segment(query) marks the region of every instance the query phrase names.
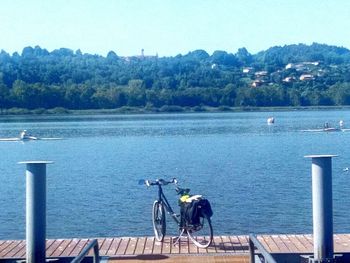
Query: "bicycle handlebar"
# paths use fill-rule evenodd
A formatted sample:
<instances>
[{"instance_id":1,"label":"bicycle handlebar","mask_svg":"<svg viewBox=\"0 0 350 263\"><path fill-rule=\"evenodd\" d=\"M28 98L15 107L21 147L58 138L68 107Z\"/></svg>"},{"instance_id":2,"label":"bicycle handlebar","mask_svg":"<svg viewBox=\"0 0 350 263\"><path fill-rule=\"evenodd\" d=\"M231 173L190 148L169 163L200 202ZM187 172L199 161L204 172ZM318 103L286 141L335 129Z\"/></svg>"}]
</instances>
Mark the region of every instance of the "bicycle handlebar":
<instances>
[{"instance_id":1,"label":"bicycle handlebar","mask_svg":"<svg viewBox=\"0 0 350 263\"><path fill-rule=\"evenodd\" d=\"M169 184L173 184L172 183L176 185L176 189L175 189L178 195L182 195L187 194L191 191L190 190L189 188L181 188L177 186L178 182L176 178L171 179L173 180L167 181L163 179L156 179L155 181L147 180L141 180L142 182L142 184L146 184L146 186L155 186L153 185L164 186Z\"/></svg>"},{"instance_id":2,"label":"bicycle handlebar","mask_svg":"<svg viewBox=\"0 0 350 263\"><path fill-rule=\"evenodd\" d=\"M147 186L158 185L167 185L173 183L176 185L178 182L176 178L171 179L173 180L167 181L163 179L157 179L154 181L149 180L145 180L144 182Z\"/></svg>"}]
</instances>

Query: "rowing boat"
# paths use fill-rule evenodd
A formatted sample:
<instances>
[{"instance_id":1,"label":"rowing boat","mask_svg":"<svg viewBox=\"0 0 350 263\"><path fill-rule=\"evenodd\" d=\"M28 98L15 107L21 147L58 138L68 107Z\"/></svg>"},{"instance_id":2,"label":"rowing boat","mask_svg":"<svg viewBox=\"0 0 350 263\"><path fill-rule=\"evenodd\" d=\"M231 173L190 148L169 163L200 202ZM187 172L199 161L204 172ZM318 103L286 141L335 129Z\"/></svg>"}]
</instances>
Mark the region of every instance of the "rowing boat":
<instances>
[{"instance_id":1,"label":"rowing boat","mask_svg":"<svg viewBox=\"0 0 350 263\"><path fill-rule=\"evenodd\" d=\"M27 137L22 139L17 137L9 138L0 138L0 141L27 141L44 140L61 140L64 138L44 138L34 137L30 136L32 137Z\"/></svg>"}]
</instances>

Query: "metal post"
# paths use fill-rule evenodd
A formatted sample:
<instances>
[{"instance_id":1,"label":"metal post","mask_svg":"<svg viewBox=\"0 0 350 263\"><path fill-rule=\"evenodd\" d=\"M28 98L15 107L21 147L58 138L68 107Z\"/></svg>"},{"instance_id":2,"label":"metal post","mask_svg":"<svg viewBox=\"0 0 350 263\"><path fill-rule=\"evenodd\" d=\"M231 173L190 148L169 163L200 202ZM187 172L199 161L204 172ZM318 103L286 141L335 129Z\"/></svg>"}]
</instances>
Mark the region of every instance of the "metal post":
<instances>
[{"instance_id":1,"label":"metal post","mask_svg":"<svg viewBox=\"0 0 350 263\"><path fill-rule=\"evenodd\" d=\"M53 163L50 161L24 161L18 163L22 164L26 164L26 263L44 263L46 260L46 245L45 247L46 239L46 164Z\"/></svg>"},{"instance_id":2,"label":"metal post","mask_svg":"<svg viewBox=\"0 0 350 263\"><path fill-rule=\"evenodd\" d=\"M304 157L312 158L312 192L313 214L313 227L314 249L314 253L313 262L333 262L334 253L333 242L333 217L332 194L332 157L336 157L336 155L310 155Z\"/></svg>"}]
</instances>

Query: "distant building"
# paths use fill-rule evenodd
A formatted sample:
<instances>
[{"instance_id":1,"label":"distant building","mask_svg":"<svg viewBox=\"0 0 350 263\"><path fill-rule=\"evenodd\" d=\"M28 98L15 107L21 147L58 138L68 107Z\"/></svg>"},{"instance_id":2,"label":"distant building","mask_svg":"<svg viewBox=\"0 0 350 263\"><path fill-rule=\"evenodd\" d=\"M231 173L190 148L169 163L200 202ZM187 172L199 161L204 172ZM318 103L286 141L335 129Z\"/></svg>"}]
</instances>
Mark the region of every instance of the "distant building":
<instances>
[{"instance_id":1,"label":"distant building","mask_svg":"<svg viewBox=\"0 0 350 263\"><path fill-rule=\"evenodd\" d=\"M301 75L299 79L302 81L306 81L313 80L315 79L314 75L310 74L304 74L302 75Z\"/></svg>"},{"instance_id":2,"label":"distant building","mask_svg":"<svg viewBox=\"0 0 350 263\"><path fill-rule=\"evenodd\" d=\"M285 68L286 69L293 69L294 68L294 64L292 63L290 63L286 65Z\"/></svg>"},{"instance_id":3,"label":"distant building","mask_svg":"<svg viewBox=\"0 0 350 263\"><path fill-rule=\"evenodd\" d=\"M251 86L255 88L261 86L266 83L264 80L256 79L258 80L254 80L251 85Z\"/></svg>"},{"instance_id":4,"label":"distant building","mask_svg":"<svg viewBox=\"0 0 350 263\"><path fill-rule=\"evenodd\" d=\"M145 55L144 49L142 47L141 52L141 54L139 55L132 56L128 56L120 57L127 62L129 62L134 59L151 59L158 58L158 54L157 52L155 56L149 55L150 56Z\"/></svg>"},{"instance_id":5,"label":"distant building","mask_svg":"<svg viewBox=\"0 0 350 263\"><path fill-rule=\"evenodd\" d=\"M267 71L259 71L255 73L255 76L259 78L260 77L265 77L269 74L268 73Z\"/></svg>"},{"instance_id":6,"label":"distant building","mask_svg":"<svg viewBox=\"0 0 350 263\"><path fill-rule=\"evenodd\" d=\"M250 67L247 67L243 68L242 72L246 74L251 73L254 71L254 68Z\"/></svg>"},{"instance_id":7,"label":"distant building","mask_svg":"<svg viewBox=\"0 0 350 263\"><path fill-rule=\"evenodd\" d=\"M297 79L295 77L291 76L289 77L287 77L282 80L283 82L290 83L295 81Z\"/></svg>"},{"instance_id":8,"label":"distant building","mask_svg":"<svg viewBox=\"0 0 350 263\"><path fill-rule=\"evenodd\" d=\"M285 67L286 71L288 69L294 69L298 71L300 71L305 70L309 68L309 66L319 66L320 64L319 60L314 62L309 62L293 63L288 63Z\"/></svg>"}]
</instances>

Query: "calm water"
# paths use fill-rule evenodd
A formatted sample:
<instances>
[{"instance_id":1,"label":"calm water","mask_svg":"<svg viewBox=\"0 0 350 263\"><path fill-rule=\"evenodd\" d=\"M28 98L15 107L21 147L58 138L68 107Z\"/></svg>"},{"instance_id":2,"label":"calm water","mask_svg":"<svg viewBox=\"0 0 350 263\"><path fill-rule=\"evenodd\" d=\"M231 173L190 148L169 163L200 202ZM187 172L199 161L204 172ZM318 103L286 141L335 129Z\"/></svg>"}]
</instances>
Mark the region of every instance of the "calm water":
<instances>
[{"instance_id":1,"label":"calm water","mask_svg":"<svg viewBox=\"0 0 350 263\"><path fill-rule=\"evenodd\" d=\"M343 168L350 167L350 132L318 133L299 131L305 129L320 128L326 120L335 126L341 118L350 128L350 111L307 111L303 112L279 112L273 114L276 119L275 125L267 126L266 119L272 113L240 113L112 116L26 117L0 118L0 137L16 137L22 128L40 137L64 137L59 141L0 142L1 161L0 170L0 239L21 239L25 237L25 166L16 163L25 160L51 160L55 163L47 166L47 238L152 235L151 220L151 208L157 189L138 185L138 179L178 178L182 186L191 188L192 193L205 195L211 201L214 212L213 221L215 234L280 233L303 233L312 231L311 190L311 161L302 156L310 154L339 154L338 158L333 159L334 232L350 232L350 173L343 172ZM176 195L171 185L165 191L177 210ZM175 232L172 222L168 220L169 232Z\"/></svg>"}]
</instances>

